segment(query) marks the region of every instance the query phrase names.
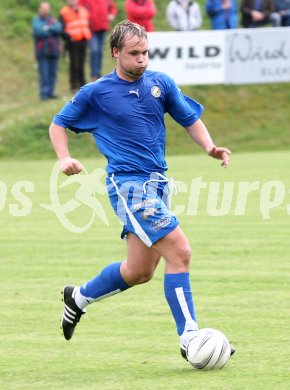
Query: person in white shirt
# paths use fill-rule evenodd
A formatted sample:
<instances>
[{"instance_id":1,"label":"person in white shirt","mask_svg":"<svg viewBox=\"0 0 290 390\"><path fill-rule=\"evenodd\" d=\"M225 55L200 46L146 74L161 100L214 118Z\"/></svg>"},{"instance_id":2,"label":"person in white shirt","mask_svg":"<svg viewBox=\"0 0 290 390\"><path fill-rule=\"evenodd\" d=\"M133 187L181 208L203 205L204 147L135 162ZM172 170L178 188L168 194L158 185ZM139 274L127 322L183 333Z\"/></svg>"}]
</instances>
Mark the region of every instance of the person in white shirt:
<instances>
[{"instance_id":1,"label":"person in white shirt","mask_svg":"<svg viewBox=\"0 0 290 390\"><path fill-rule=\"evenodd\" d=\"M172 28L177 31L187 31L196 30L201 27L202 21L202 16L199 4L197 2L189 0L172 0L168 5L166 11L166 15L167 21Z\"/></svg>"}]
</instances>

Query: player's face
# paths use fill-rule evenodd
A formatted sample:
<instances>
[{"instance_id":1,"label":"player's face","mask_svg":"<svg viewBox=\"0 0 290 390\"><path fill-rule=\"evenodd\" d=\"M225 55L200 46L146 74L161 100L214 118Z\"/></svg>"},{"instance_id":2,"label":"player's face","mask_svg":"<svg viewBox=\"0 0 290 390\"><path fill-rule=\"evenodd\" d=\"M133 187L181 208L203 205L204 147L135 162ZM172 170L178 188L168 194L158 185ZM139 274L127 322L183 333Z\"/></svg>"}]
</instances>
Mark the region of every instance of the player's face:
<instances>
[{"instance_id":1,"label":"player's face","mask_svg":"<svg viewBox=\"0 0 290 390\"><path fill-rule=\"evenodd\" d=\"M117 72L120 78L124 79L128 81L134 81L138 79L142 76L148 65L148 42L145 38L141 39L135 35L134 37L127 39L123 48L120 51L116 48L113 49L114 58L116 59L117 67Z\"/></svg>"}]
</instances>

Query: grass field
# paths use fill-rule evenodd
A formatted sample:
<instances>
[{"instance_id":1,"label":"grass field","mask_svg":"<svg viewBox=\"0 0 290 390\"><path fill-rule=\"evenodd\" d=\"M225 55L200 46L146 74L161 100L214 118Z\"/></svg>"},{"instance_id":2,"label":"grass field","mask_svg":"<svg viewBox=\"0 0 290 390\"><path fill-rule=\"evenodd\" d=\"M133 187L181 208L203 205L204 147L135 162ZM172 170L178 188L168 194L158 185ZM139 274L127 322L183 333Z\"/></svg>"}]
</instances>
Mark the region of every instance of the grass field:
<instances>
[{"instance_id":1,"label":"grass field","mask_svg":"<svg viewBox=\"0 0 290 390\"><path fill-rule=\"evenodd\" d=\"M71 342L66 342L61 335L58 322L62 311L60 292L65 283L81 283L90 278L109 262L126 258L126 245L119 239L120 225L110 208L106 195L97 195L106 211L109 222L108 227L96 216L91 227L80 234L75 234L61 223L53 212L41 205L50 205L50 176L54 161L47 130L52 118L69 98L67 74L68 58L61 58L57 90L61 98L47 104L39 101L37 94L37 74L31 35L31 19L37 8L39 1L3 0L0 5L1 56L0 71L0 289L2 306L0 324L0 389L43 390L83 389L90 390L176 390L180 389L211 390L285 390L290 388L289 284L290 156L286 149L289 144L289 84L230 86L186 86L182 91L206 106L203 118L217 144L226 144L234 151L231 167L227 170L220 169L218 162L201 155L188 141L183 130L170 119L166 119L168 131L167 148L170 173L178 182L180 192L173 199L173 208L186 207L178 217L192 247L191 280L200 327L212 327L222 330L237 348L237 353L223 370L210 372L196 372L180 357L175 326L163 294L163 266L162 262L151 282L89 307ZM91 157L97 155L93 140L83 142L71 134L70 147L76 157ZM86 205L75 203L80 206L67 215L72 226L84 227L92 216L92 211ZM72 184L60 189L66 178L60 176L58 184L61 205L74 199L78 184ZM215 211L215 182L233 186L233 195L223 204L220 194ZM166 1L157 0L156 30L168 30L164 15ZM198 176L207 188L201 190L198 208L194 209L193 183L198 183ZM104 160L83 160L89 173L104 165ZM104 60L104 72L112 71L114 65L106 48ZM254 189L246 198L244 215L239 215L245 192L238 190L248 186ZM124 18L123 1L116 0L120 11L116 22ZM63 4L61 0L51 0L55 15ZM230 209L222 216L214 216L222 206ZM203 28L209 28L206 19Z\"/></svg>"},{"instance_id":2,"label":"grass field","mask_svg":"<svg viewBox=\"0 0 290 390\"><path fill-rule=\"evenodd\" d=\"M202 176L202 181L208 184L215 182L234 182L234 194L230 211L224 216L214 216L208 205L209 190L202 190L197 215L180 214L179 218L192 247L191 280L200 327L212 327L222 330L237 348L237 353L223 370L208 372L194 371L179 355L178 342L173 321L163 295L163 264L161 263L152 282L91 306L78 327L74 338L68 343L62 338L59 328L59 319L62 309L60 290L65 283L82 283L110 261L126 258L126 245L119 239L120 225L110 209L105 194L99 197L107 212L109 226L104 225L97 217L89 230L81 234L72 233L61 224L53 213L40 205L50 203L50 173L55 161L0 161L0 243L1 247L0 280L1 295L0 360L0 389L105 389L109 390L158 389L227 389L231 390L268 389L290 389L289 304L289 263L290 243L289 238L290 216L286 205L290 204L289 151L233 155L231 167L227 170L221 169L218 162L203 156L182 156L169 158L170 174L189 188L193 179ZM244 216L235 215L238 182L258 182L259 188L249 194ZM91 214L86 206L82 205L69 216L75 224L85 224ZM190 192L180 192L173 200L173 206L189 204ZM84 164L89 172L95 168L104 166L104 160L85 160ZM76 185L66 186L64 198L73 200ZM270 219L264 219L266 206L275 201L281 205L269 210ZM26 200L16 191L26 184ZM277 201L278 188L285 188L285 194ZM60 176L59 182L66 179Z\"/></svg>"}]
</instances>

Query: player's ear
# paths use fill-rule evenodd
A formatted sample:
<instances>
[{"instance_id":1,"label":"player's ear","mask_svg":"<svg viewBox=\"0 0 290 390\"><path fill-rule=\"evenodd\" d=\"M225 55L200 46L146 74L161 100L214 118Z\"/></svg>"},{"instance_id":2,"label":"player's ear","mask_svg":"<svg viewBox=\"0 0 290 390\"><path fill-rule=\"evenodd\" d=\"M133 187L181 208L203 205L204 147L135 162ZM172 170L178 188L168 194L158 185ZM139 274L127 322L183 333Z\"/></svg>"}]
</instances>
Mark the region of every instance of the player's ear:
<instances>
[{"instance_id":1,"label":"player's ear","mask_svg":"<svg viewBox=\"0 0 290 390\"><path fill-rule=\"evenodd\" d=\"M114 57L115 59L119 57L119 50L115 47L113 47L112 52L113 59Z\"/></svg>"}]
</instances>

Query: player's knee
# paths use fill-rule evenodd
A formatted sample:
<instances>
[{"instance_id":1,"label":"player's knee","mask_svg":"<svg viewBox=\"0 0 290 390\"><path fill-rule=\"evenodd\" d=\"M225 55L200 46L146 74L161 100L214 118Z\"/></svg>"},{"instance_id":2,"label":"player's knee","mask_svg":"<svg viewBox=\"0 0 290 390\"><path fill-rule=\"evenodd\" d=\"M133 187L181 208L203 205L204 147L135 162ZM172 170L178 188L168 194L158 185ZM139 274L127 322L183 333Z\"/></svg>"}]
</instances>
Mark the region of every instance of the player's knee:
<instances>
[{"instance_id":1,"label":"player's knee","mask_svg":"<svg viewBox=\"0 0 290 390\"><path fill-rule=\"evenodd\" d=\"M141 272L135 273L130 275L130 280L132 285L143 284L148 282L152 279L153 275L153 272L149 271L144 271L146 272Z\"/></svg>"},{"instance_id":2,"label":"player's knee","mask_svg":"<svg viewBox=\"0 0 290 390\"><path fill-rule=\"evenodd\" d=\"M167 263L168 264L176 270L176 272L188 272L187 270L189 269L191 254L191 249L189 245L184 245L184 246L177 248L171 255L171 256L166 259Z\"/></svg>"},{"instance_id":3,"label":"player's knee","mask_svg":"<svg viewBox=\"0 0 290 390\"><path fill-rule=\"evenodd\" d=\"M189 245L184 245L180 250L179 256L180 260L185 266L189 266L191 255L191 249Z\"/></svg>"},{"instance_id":4,"label":"player's knee","mask_svg":"<svg viewBox=\"0 0 290 390\"><path fill-rule=\"evenodd\" d=\"M138 284L143 284L148 282L152 279L153 275L153 272L147 272L137 275Z\"/></svg>"}]
</instances>

